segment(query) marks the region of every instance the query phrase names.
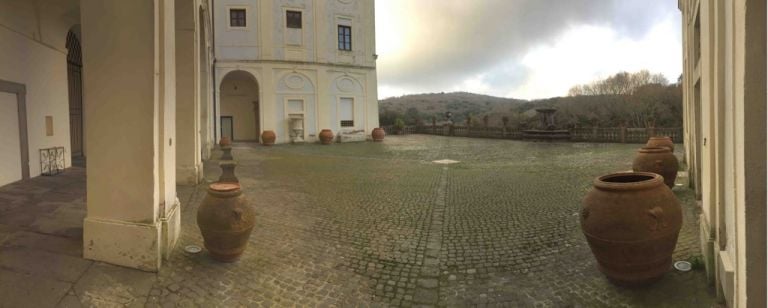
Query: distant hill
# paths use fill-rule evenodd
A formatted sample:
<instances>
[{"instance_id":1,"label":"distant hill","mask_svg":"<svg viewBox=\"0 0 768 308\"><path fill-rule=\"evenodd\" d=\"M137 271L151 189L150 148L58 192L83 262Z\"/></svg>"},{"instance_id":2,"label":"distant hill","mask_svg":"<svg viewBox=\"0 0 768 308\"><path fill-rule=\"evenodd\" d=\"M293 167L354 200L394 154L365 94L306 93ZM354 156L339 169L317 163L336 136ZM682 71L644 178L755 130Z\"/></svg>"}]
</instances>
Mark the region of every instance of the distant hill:
<instances>
[{"instance_id":1,"label":"distant hill","mask_svg":"<svg viewBox=\"0 0 768 308\"><path fill-rule=\"evenodd\" d=\"M454 123L463 123L470 114L481 121L483 115L489 115L489 122L500 122L502 115L517 113L520 105L528 101L523 100L497 97L463 92L453 92L451 93L435 93L408 95L384 99L379 101L379 108L382 125L388 125L390 121L394 123L394 118L401 117L409 124L413 124L418 117L425 122L430 122L433 116L439 121L443 120L446 111L452 111Z\"/></svg>"},{"instance_id":2,"label":"distant hill","mask_svg":"<svg viewBox=\"0 0 768 308\"><path fill-rule=\"evenodd\" d=\"M532 100L532 101L508 98L503 98L464 92L419 94L388 98L379 101L380 125L392 125L397 118L402 118L409 126L419 121L429 125L434 117L438 123L443 121L445 112L452 111L454 124L465 125L467 117L472 116L472 126L482 126L484 117L488 116L488 125L492 127L502 127L502 117L507 117L509 121L508 126L515 128L535 127L539 122L535 108L554 108L558 110L555 115L559 127L590 127L596 124L602 127L617 127L624 124L630 127L644 127L653 123L658 127L682 127L682 94L680 86L676 84L668 85L651 84L638 87L633 94L601 95L581 95Z\"/></svg>"}]
</instances>

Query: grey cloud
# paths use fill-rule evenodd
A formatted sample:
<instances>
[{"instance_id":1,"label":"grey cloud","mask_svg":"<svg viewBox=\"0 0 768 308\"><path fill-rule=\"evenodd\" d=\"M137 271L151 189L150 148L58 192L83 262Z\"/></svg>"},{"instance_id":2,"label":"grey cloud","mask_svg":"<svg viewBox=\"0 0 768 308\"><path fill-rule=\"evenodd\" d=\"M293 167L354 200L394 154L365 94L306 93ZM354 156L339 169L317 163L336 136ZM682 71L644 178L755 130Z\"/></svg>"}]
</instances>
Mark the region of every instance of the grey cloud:
<instances>
[{"instance_id":1,"label":"grey cloud","mask_svg":"<svg viewBox=\"0 0 768 308\"><path fill-rule=\"evenodd\" d=\"M417 83L424 89L433 90L446 89L459 83L466 78L485 72L493 74L498 63L519 60L530 47L546 42L550 42L570 26L589 24L610 26L623 36L635 38L643 36L655 22L676 10L676 1L667 0L454 0L410 0L408 15L424 25L423 36L411 46L409 53L395 59L379 58L379 82L393 87L412 88ZM387 21L377 16L379 28L387 26ZM515 80L525 79L516 74Z\"/></svg>"}]
</instances>

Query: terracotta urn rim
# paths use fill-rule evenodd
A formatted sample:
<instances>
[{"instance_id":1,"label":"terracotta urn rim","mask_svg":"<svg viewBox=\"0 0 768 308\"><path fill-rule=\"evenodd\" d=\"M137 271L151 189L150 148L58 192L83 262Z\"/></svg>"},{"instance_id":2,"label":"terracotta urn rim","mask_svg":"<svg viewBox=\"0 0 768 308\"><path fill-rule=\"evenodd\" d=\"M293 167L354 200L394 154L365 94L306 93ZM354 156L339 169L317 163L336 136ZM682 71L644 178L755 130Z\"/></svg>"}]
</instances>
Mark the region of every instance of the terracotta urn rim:
<instances>
[{"instance_id":1,"label":"terracotta urn rim","mask_svg":"<svg viewBox=\"0 0 768 308\"><path fill-rule=\"evenodd\" d=\"M671 142L671 137L667 136L652 136L654 137L650 137L649 139L654 140L670 140Z\"/></svg>"},{"instance_id":2,"label":"terracotta urn rim","mask_svg":"<svg viewBox=\"0 0 768 308\"><path fill-rule=\"evenodd\" d=\"M594 180L593 184L595 188L603 190L625 191L632 190L643 190L653 188L660 185L666 186L661 175L649 172L621 172L604 175L599 177Z\"/></svg>"},{"instance_id":3,"label":"terracotta urn rim","mask_svg":"<svg viewBox=\"0 0 768 308\"><path fill-rule=\"evenodd\" d=\"M655 146L650 146L652 147L643 147L637 151L640 153L667 153L672 151L669 147Z\"/></svg>"},{"instance_id":4,"label":"terracotta urn rim","mask_svg":"<svg viewBox=\"0 0 768 308\"><path fill-rule=\"evenodd\" d=\"M229 182L216 182L218 183L213 183L209 185L208 189L209 193L219 196L229 196L233 195L235 196L241 194L240 185L239 183Z\"/></svg>"}]
</instances>

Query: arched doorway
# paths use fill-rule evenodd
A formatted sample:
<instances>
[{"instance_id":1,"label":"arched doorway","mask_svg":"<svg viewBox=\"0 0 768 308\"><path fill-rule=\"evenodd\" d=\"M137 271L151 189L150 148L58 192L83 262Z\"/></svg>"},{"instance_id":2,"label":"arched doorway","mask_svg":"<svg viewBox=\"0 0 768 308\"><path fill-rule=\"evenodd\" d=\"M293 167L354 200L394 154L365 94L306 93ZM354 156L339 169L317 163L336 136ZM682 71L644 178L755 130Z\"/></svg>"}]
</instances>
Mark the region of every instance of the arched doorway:
<instances>
[{"instance_id":1,"label":"arched doorway","mask_svg":"<svg viewBox=\"0 0 768 308\"><path fill-rule=\"evenodd\" d=\"M67 33L66 46L68 51L67 58L67 70L69 102L70 138L71 154L73 158L73 164L81 161L84 155L83 116L82 75L82 59L81 46L79 36L79 26L75 26Z\"/></svg>"},{"instance_id":2,"label":"arched doorway","mask_svg":"<svg viewBox=\"0 0 768 308\"><path fill-rule=\"evenodd\" d=\"M223 138L225 136L234 141L245 141L258 142L260 135L259 89L258 84L254 76L247 72L238 70L230 72L224 76L220 88L220 101L219 132Z\"/></svg>"}]
</instances>

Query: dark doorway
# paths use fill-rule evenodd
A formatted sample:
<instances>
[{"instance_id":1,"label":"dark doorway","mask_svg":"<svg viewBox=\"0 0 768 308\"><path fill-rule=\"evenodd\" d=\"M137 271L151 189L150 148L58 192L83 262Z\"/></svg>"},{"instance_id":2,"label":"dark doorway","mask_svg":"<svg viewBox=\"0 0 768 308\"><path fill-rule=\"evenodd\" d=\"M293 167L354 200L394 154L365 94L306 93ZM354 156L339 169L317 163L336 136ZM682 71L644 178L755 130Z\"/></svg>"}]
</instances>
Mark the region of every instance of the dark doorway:
<instances>
[{"instance_id":1,"label":"dark doorway","mask_svg":"<svg viewBox=\"0 0 768 308\"><path fill-rule=\"evenodd\" d=\"M233 117L231 116L221 116L221 134L222 138L226 137L233 141Z\"/></svg>"},{"instance_id":2,"label":"dark doorway","mask_svg":"<svg viewBox=\"0 0 768 308\"><path fill-rule=\"evenodd\" d=\"M82 157L84 153L83 134L83 111L82 88L82 61L80 41L75 33L70 30L67 35L66 46L68 50L67 59L67 71L68 81L69 103L70 130L71 150L72 157Z\"/></svg>"}]
</instances>

